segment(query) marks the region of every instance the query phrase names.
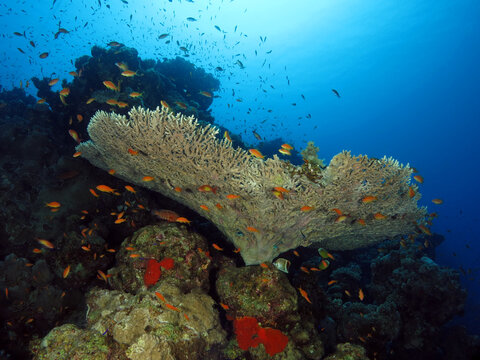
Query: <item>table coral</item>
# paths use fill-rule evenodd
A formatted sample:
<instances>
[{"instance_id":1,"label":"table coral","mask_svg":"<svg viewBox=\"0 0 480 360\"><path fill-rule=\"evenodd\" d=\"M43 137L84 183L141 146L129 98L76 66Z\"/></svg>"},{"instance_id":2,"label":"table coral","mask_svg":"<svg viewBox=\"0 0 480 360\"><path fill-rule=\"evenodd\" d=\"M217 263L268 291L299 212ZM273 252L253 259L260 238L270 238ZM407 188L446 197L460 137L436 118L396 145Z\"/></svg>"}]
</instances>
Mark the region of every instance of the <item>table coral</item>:
<instances>
[{"instance_id":1,"label":"table coral","mask_svg":"<svg viewBox=\"0 0 480 360\"><path fill-rule=\"evenodd\" d=\"M217 139L218 129L212 126L201 126L195 118L173 113L164 107L153 111L134 107L127 116L99 111L91 118L88 128L90 140L79 145L76 149L94 165L106 170L116 169L115 176L159 192L197 211L216 225L240 251L246 264L255 264L272 260L279 254L290 249L315 243L327 248L341 250L359 248L401 234L412 233L418 229L418 222L423 223L426 210L417 206L418 194L416 185L410 184L411 168L402 166L393 158L370 159L366 156L352 156L348 151L336 155L325 169L318 168L314 176L305 174L303 169L281 160L277 156L264 160L252 157L245 149L233 147L231 141ZM271 191L276 187L282 187L290 191L280 199ZM197 190L206 185L216 189L216 193ZM147 175L154 179L148 182L141 180ZM376 201L361 201L366 197L374 198ZM409 196L409 187L414 190L415 196ZM128 149L133 149L136 155L131 155Z\"/></svg>"}]
</instances>

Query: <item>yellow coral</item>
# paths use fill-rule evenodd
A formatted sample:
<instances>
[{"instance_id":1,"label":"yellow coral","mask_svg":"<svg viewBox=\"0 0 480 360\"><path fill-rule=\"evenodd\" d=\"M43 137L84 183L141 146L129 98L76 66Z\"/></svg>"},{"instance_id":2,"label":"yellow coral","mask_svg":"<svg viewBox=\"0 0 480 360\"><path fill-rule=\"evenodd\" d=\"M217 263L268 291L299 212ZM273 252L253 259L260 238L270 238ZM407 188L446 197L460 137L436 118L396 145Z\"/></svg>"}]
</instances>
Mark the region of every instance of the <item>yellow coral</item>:
<instances>
[{"instance_id":1,"label":"yellow coral","mask_svg":"<svg viewBox=\"0 0 480 360\"><path fill-rule=\"evenodd\" d=\"M332 250L352 249L375 243L386 238L415 231L415 222L425 217L425 210L417 207L418 196L411 199L408 195L411 170L392 159L370 159L366 156L352 157L348 151L335 156L328 167L321 171L315 182L276 156L266 160L253 158L243 149L233 147L231 142L217 139L218 129L209 125L201 126L196 119L179 114L173 114L165 109L153 111L134 107L127 117L113 113L97 112L91 120L88 129L91 140L81 144L76 149L93 164L105 170L116 169L116 176L159 192L197 211L205 204L211 211L201 213L211 221L240 249L246 264L255 264L271 260L281 253L301 245L306 246L313 243ZM218 187L216 194L197 191L202 184ZM281 199L273 194L272 189L279 186L289 190ZM332 208L340 209L346 216L345 221L336 222L338 215ZM377 197L377 201L367 204L360 201L367 195ZM144 175L154 176L154 181L146 183L141 180ZM387 218L381 221L374 218L375 213L382 213ZM232 200L225 198L229 194L240 195L238 199ZM307 205L314 209L306 213L299 210ZM139 152L133 157L128 152L129 147ZM365 220L365 226L357 222L358 218ZM176 192L175 187L191 191ZM216 207L217 202L222 205L221 209Z\"/></svg>"}]
</instances>

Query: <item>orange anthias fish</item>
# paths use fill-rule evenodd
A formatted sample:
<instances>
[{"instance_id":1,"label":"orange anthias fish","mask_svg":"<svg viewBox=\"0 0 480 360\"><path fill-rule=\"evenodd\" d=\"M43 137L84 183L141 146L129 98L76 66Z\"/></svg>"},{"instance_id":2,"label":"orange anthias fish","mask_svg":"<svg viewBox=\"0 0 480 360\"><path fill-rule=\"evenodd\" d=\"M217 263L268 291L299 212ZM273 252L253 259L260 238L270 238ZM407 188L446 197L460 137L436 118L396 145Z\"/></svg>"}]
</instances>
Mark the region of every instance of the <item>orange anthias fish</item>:
<instances>
[{"instance_id":1,"label":"orange anthias fish","mask_svg":"<svg viewBox=\"0 0 480 360\"><path fill-rule=\"evenodd\" d=\"M138 151L134 150L130 148L127 150L131 155L138 155Z\"/></svg>"},{"instance_id":2,"label":"orange anthias fish","mask_svg":"<svg viewBox=\"0 0 480 360\"><path fill-rule=\"evenodd\" d=\"M283 144L282 143L281 148L288 150L292 150L293 148L291 145L287 144Z\"/></svg>"},{"instance_id":3,"label":"orange anthias fish","mask_svg":"<svg viewBox=\"0 0 480 360\"><path fill-rule=\"evenodd\" d=\"M69 131L68 131L70 136L79 144L80 144L81 140L78 134L75 130L71 129L69 129Z\"/></svg>"},{"instance_id":4,"label":"orange anthias fish","mask_svg":"<svg viewBox=\"0 0 480 360\"><path fill-rule=\"evenodd\" d=\"M290 150L282 148L281 148L278 150L281 154L290 156L291 154Z\"/></svg>"},{"instance_id":5,"label":"orange anthias fish","mask_svg":"<svg viewBox=\"0 0 480 360\"><path fill-rule=\"evenodd\" d=\"M184 217L178 217L176 220L176 222L183 223L191 223L191 221Z\"/></svg>"},{"instance_id":6,"label":"orange anthias fish","mask_svg":"<svg viewBox=\"0 0 480 360\"><path fill-rule=\"evenodd\" d=\"M377 200L377 197L375 196L365 196L361 201L366 204L366 203L370 203Z\"/></svg>"},{"instance_id":7,"label":"orange anthias fish","mask_svg":"<svg viewBox=\"0 0 480 360\"><path fill-rule=\"evenodd\" d=\"M136 193L136 192L133 187L129 185L125 185L125 189L130 192L132 193Z\"/></svg>"},{"instance_id":8,"label":"orange anthias fish","mask_svg":"<svg viewBox=\"0 0 480 360\"><path fill-rule=\"evenodd\" d=\"M70 90L67 86L66 88L64 88L59 92L60 96L65 97L69 95L70 94Z\"/></svg>"},{"instance_id":9,"label":"orange anthias fish","mask_svg":"<svg viewBox=\"0 0 480 360\"><path fill-rule=\"evenodd\" d=\"M166 300L162 294L158 292L155 292L155 294L157 297L158 298L165 303L166 303Z\"/></svg>"},{"instance_id":10,"label":"orange anthias fish","mask_svg":"<svg viewBox=\"0 0 480 360\"><path fill-rule=\"evenodd\" d=\"M102 192L110 193L114 193L115 191L115 189L113 189L110 187L106 185L99 185L95 188L98 190Z\"/></svg>"},{"instance_id":11,"label":"orange anthias fish","mask_svg":"<svg viewBox=\"0 0 480 360\"><path fill-rule=\"evenodd\" d=\"M313 210L313 207L309 206L304 206L302 207L301 207L300 211L305 212Z\"/></svg>"},{"instance_id":12,"label":"orange anthias fish","mask_svg":"<svg viewBox=\"0 0 480 360\"><path fill-rule=\"evenodd\" d=\"M259 150L255 149L250 149L248 150L254 157L262 159L264 158L264 156Z\"/></svg>"},{"instance_id":13,"label":"orange anthias fish","mask_svg":"<svg viewBox=\"0 0 480 360\"><path fill-rule=\"evenodd\" d=\"M137 72L130 70L125 70L120 74L123 76L128 77L132 77L138 74L137 73Z\"/></svg>"},{"instance_id":14,"label":"orange anthias fish","mask_svg":"<svg viewBox=\"0 0 480 360\"><path fill-rule=\"evenodd\" d=\"M60 203L56 201L51 201L53 202L46 203L46 206L52 208L58 208L62 205Z\"/></svg>"},{"instance_id":15,"label":"orange anthias fish","mask_svg":"<svg viewBox=\"0 0 480 360\"><path fill-rule=\"evenodd\" d=\"M212 96L212 94L210 92L206 91L200 91L199 94L209 98L213 97Z\"/></svg>"},{"instance_id":16,"label":"orange anthias fish","mask_svg":"<svg viewBox=\"0 0 480 360\"><path fill-rule=\"evenodd\" d=\"M223 251L223 248L222 248L216 244L214 242L212 245L214 249L218 250L219 251Z\"/></svg>"},{"instance_id":17,"label":"orange anthias fish","mask_svg":"<svg viewBox=\"0 0 480 360\"><path fill-rule=\"evenodd\" d=\"M106 274L102 271L101 270L97 270L97 272L100 276L100 278L104 280L107 283L108 282L108 278Z\"/></svg>"},{"instance_id":18,"label":"orange anthias fish","mask_svg":"<svg viewBox=\"0 0 480 360\"><path fill-rule=\"evenodd\" d=\"M50 86L54 86L59 80L59 78L55 78L55 79L50 80L48 84Z\"/></svg>"},{"instance_id":19,"label":"orange anthias fish","mask_svg":"<svg viewBox=\"0 0 480 360\"><path fill-rule=\"evenodd\" d=\"M413 188L410 186L409 189L409 197L412 198L415 196L415 192Z\"/></svg>"},{"instance_id":20,"label":"orange anthias fish","mask_svg":"<svg viewBox=\"0 0 480 360\"><path fill-rule=\"evenodd\" d=\"M251 226L247 226L246 229L247 231L252 232L259 232L259 230L254 227Z\"/></svg>"},{"instance_id":21,"label":"orange anthias fish","mask_svg":"<svg viewBox=\"0 0 480 360\"><path fill-rule=\"evenodd\" d=\"M223 303L219 303L221 307L225 310L229 310L229 306Z\"/></svg>"},{"instance_id":22,"label":"orange anthias fish","mask_svg":"<svg viewBox=\"0 0 480 360\"><path fill-rule=\"evenodd\" d=\"M375 213L374 216L375 219L382 220L387 218L386 216L378 212L379 213Z\"/></svg>"},{"instance_id":23,"label":"orange anthias fish","mask_svg":"<svg viewBox=\"0 0 480 360\"><path fill-rule=\"evenodd\" d=\"M308 296L307 292L300 287L298 288L302 296L305 300L311 304L312 304L312 303Z\"/></svg>"},{"instance_id":24,"label":"orange anthias fish","mask_svg":"<svg viewBox=\"0 0 480 360\"><path fill-rule=\"evenodd\" d=\"M111 90L118 91L118 89L114 83L110 81L103 81L104 86Z\"/></svg>"},{"instance_id":25,"label":"orange anthias fish","mask_svg":"<svg viewBox=\"0 0 480 360\"><path fill-rule=\"evenodd\" d=\"M146 182L153 181L154 179L154 177L150 176L145 176L141 179Z\"/></svg>"},{"instance_id":26,"label":"orange anthias fish","mask_svg":"<svg viewBox=\"0 0 480 360\"><path fill-rule=\"evenodd\" d=\"M416 175L413 177L417 182L421 183L425 182L424 181L423 177L419 175Z\"/></svg>"},{"instance_id":27,"label":"orange anthias fish","mask_svg":"<svg viewBox=\"0 0 480 360\"><path fill-rule=\"evenodd\" d=\"M216 194L217 188L218 187L213 187L209 185L203 185L198 188L198 191L203 192L211 192L215 194Z\"/></svg>"},{"instance_id":28,"label":"orange anthias fish","mask_svg":"<svg viewBox=\"0 0 480 360\"><path fill-rule=\"evenodd\" d=\"M211 210L207 207L209 206L204 205L200 205L200 208L206 211L210 211Z\"/></svg>"},{"instance_id":29,"label":"orange anthias fish","mask_svg":"<svg viewBox=\"0 0 480 360\"><path fill-rule=\"evenodd\" d=\"M362 289L360 287L358 294L358 296L361 302L362 301L364 300L364 293Z\"/></svg>"},{"instance_id":30,"label":"orange anthias fish","mask_svg":"<svg viewBox=\"0 0 480 360\"><path fill-rule=\"evenodd\" d=\"M133 98L141 97L142 95L142 93L138 92L132 92L128 95Z\"/></svg>"},{"instance_id":31,"label":"orange anthias fish","mask_svg":"<svg viewBox=\"0 0 480 360\"><path fill-rule=\"evenodd\" d=\"M175 104L182 109L185 109L183 110L187 109L187 105L185 103L177 101L175 101Z\"/></svg>"},{"instance_id":32,"label":"orange anthias fish","mask_svg":"<svg viewBox=\"0 0 480 360\"><path fill-rule=\"evenodd\" d=\"M168 309L179 312L181 311L176 307L170 304L166 303L165 304L165 305Z\"/></svg>"},{"instance_id":33,"label":"orange anthias fish","mask_svg":"<svg viewBox=\"0 0 480 360\"><path fill-rule=\"evenodd\" d=\"M241 197L238 195L233 194L229 194L225 196L227 197L227 198L231 200L237 199Z\"/></svg>"},{"instance_id":34,"label":"orange anthias fish","mask_svg":"<svg viewBox=\"0 0 480 360\"><path fill-rule=\"evenodd\" d=\"M231 137L230 136L228 131L226 129L224 133L224 138L228 140L228 141L232 141Z\"/></svg>"},{"instance_id":35,"label":"orange anthias fish","mask_svg":"<svg viewBox=\"0 0 480 360\"><path fill-rule=\"evenodd\" d=\"M63 278L66 278L69 274L71 266L69 265L64 269L63 274Z\"/></svg>"},{"instance_id":36,"label":"orange anthias fish","mask_svg":"<svg viewBox=\"0 0 480 360\"><path fill-rule=\"evenodd\" d=\"M433 203L438 205L443 204L443 200L441 199L435 198L437 199L432 199L432 201Z\"/></svg>"},{"instance_id":37,"label":"orange anthias fish","mask_svg":"<svg viewBox=\"0 0 480 360\"><path fill-rule=\"evenodd\" d=\"M50 249L54 249L54 244L47 240L43 239L41 239L37 238L36 240L42 245L45 247L46 247Z\"/></svg>"},{"instance_id":38,"label":"orange anthias fish","mask_svg":"<svg viewBox=\"0 0 480 360\"><path fill-rule=\"evenodd\" d=\"M154 210L153 213L154 215L163 220L165 220L169 222L175 222L179 217L179 215L175 212L171 210L167 210L163 209L161 210Z\"/></svg>"},{"instance_id":39,"label":"orange anthias fish","mask_svg":"<svg viewBox=\"0 0 480 360\"><path fill-rule=\"evenodd\" d=\"M99 196L94 190L90 188L89 190L90 192L93 196L98 198Z\"/></svg>"}]
</instances>

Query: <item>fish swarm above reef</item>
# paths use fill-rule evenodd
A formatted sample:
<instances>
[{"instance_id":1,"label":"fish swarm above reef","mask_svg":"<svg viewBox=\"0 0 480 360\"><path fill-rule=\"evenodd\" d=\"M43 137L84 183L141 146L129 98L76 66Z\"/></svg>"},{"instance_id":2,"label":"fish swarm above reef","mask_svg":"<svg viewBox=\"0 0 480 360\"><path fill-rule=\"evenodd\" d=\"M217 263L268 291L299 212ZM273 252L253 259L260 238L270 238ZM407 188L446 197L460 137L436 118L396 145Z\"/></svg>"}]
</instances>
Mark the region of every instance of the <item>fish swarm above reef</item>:
<instances>
[{"instance_id":1,"label":"fish swarm above reef","mask_svg":"<svg viewBox=\"0 0 480 360\"><path fill-rule=\"evenodd\" d=\"M77 148L92 164L105 170L115 169L115 176L161 193L199 212L217 226L240 251L246 264L255 264L272 260L281 253L290 249L315 243L323 247L334 250L354 249L376 243L386 238L414 232L426 213L425 209L416 207L419 196L416 185L410 184L411 168L402 166L392 158L370 159L366 156L352 156L348 151L336 155L325 169L318 169L318 174L314 177L305 174L306 170L275 157L264 160L252 157L246 150L233 147L230 141L217 139L218 129L209 125L201 126L195 118L173 113L164 108L153 111L134 107L127 116L99 111L91 118L88 129L91 140L80 144ZM288 190L281 198L275 196L275 186ZM206 185L214 191L199 191ZM415 191L415 196L409 196L409 186ZM146 175L154 178L147 182L143 180Z\"/></svg>"}]
</instances>

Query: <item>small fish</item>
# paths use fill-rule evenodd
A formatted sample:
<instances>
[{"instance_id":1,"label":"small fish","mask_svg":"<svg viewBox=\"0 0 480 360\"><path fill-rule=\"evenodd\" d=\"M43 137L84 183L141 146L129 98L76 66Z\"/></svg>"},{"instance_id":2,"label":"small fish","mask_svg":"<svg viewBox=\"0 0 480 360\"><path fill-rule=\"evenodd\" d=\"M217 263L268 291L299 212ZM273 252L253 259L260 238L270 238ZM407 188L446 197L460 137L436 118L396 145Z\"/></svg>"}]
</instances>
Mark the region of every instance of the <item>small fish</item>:
<instances>
[{"instance_id":1,"label":"small fish","mask_svg":"<svg viewBox=\"0 0 480 360\"><path fill-rule=\"evenodd\" d=\"M174 188L174 191L179 192L183 191L182 190L182 188L177 186L177 187Z\"/></svg>"},{"instance_id":2,"label":"small fish","mask_svg":"<svg viewBox=\"0 0 480 360\"><path fill-rule=\"evenodd\" d=\"M71 137L79 144L80 144L81 140L78 134L75 130L71 129L70 128L68 132Z\"/></svg>"},{"instance_id":3,"label":"small fish","mask_svg":"<svg viewBox=\"0 0 480 360\"><path fill-rule=\"evenodd\" d=\"M56 201L51 201L53 202L46 203L45 207L46 206L52 208L59 208L61 205L62 204Z\"/></svg>"},{"instance_id":4,"label":"small fish","mask_svg":"<svg viewBox=\"0 0 480 360\"><path fill-rule=\"evenodd\" d=\"M105 80L107 81L103 81L104 86L111 90L118 91L118 89L116 85L111 81Z\"/></svg>"},{"instance_id":5,"label":"small fish","mask_svg":"<svg viewBox=\"0 0 480 360\"><path fill-rule=\"evenodd\" d=\"M300 257L300 256L298 252L299 251L294 250L293 253L296 257Z\"/></svg>"},{"instance_id":6,"label":"small fish","mask_svg":"<svg viewBox=\"0 0 480 360\"><path fill-rule=\"evenodd\" d=\"M335 219L335 223L339 223L344 222L347 218L347 216L345 215L341 215L339 216Z\"/></svg>"},{"instance_id":7,"label":"small fish","mask_svg":"<svg viewBox=\"0 0 480 360\"><path fill-rule=\"evenodd\" d=\"M46 99L42 98L38 100L37 103L38 104L42 104L46 102Z\"/></svg>"},{"instance_id":8,"label":"small fish","mask_svg":"<svg viewBox=\"0 0 480 360\"><path fill-rule=\"evenodd\" d=\"M136 193L135 189L131 186L129 185L125 185L125 189L130 192L135 194Z\"/></svg>"},{"instance_id":9,"label":"small fish","mask_svg":"<svg viewBox=\"0 0 480 360\"><path fill-rule=\"evenodd\" d=\"M432 199L432 201L433 203L438 205L443 204L443 200L438 198L434 198L436 199Z\"/></svg>"},{"instance_id":10,"label":"small fish","mask_svg":"<svg viewBox=\"0 0 480 360\"><path fill-rule=\"evenodd\" d=\"M90 192L93 196L98 198L99 196L94 190L90 188L89 190Z\"/></svg>"},{"instance_id":11,"label":"small fish","mask_svg":"<svg viewBox=\"0 0 480 360\"><path fill-rule=\"evenodd\" d=\"M248 150L254 157L262 159L264 158L264 156L259 150L255 149L250 149Z\"/></svg>"},{"instance_id":12,"label":"small fish","mask_svg":"<svg viewBox=\"0 0 480 360\"><path fill-rule=\"evenodd\" d=\"M96 189L102 192L109 193L114 193L116 190L106 185L100 185L96 186Z\"/></svg>"},{"instance_id":13,"label":"small fish","mask_svg":"<svg viewBox=\"0 0 480 360\"><path fill-rule=\"evenodd\" d=\"M309 206L304 206L300 208L300 211L305 212L307 212L313 210L313 207Z\"/></svg>"},{"instance_id":14,"label":"small fish","mask_svg":"<svg viewBox=\"0 0 480 360\"><path fill-rule=\"evenodd\" d=\"M114 222L115 224L119 224L124 222L127 220L124 218L118 218L120 219L116 219Z\"/></svg>"},{"instance_id":15,"label":"small fish","mask_svg":"<svg viewBox=\"0 0 480 360\"><path fill-rule=\"evenodd\" d=\"M158 292L155 292L155 294L157 297L158 298L165 303L166 303L166 300L162 294Z\"/></svg>"},{"instance_id":16,"label":"small fish","mask_svg":"<svg viewBox=\"0 0 480 360\"><path fill-rule=\"evenodd\" d=\"M190 22L194 22L198 20L197 19L192 17L187 17L186 20Z\"/></svg>"},{"instance_id":17,"label":"small fish","mask_svg":"<svg viewBox=\"0 0 480 360\"><path fill-rule=\"evenodd\" d=\"M166 101L162 100L160 102L162 107L167 108L165 109L170 109L170 107L168 103Z\"/></svg>"},{"instance_id":18,"label":"small fish","mask_svg":"<svg viewBox=\"0 0 480 360\"><path fill-rule=\"evenodd\" d=\"M59 78L55 78L55 79L50 80L48 84L50 86L54 86L59 80Z\"/></svg>"},{"instance_id":19,"label":"small fish","mask_svg":"<svg viewBox=\"0 0 480 360\"><path fill-rule=\"evenodd\" d=\"M418 182L423 184L424 180L422 176L420 175L415 175L413 178Z\"/></svg>"},{"instance_id":20,"label":"small fish","mask_svg":"<svg viewBox=\"0 0 480 360\"><path fill-rule=\"evenodd\" d=\"M83 120L83 116L81 114L77 114L76 117L78 122L84 121Z\"/></svg>"},{"instance_id":21,"label":"small fish","mask_svg":"<svg viewBox=\"0 0 480 360\"><path fill-rule=\"evenodd\" d=\"M289 190L288 190L282 187L274 187L274 190L282 193L288 193L291 191Z\"/></svg>"},{"instance_id":22,"label":"small fish","mask_svg":"<svg viewBox=\"0 0 480 360\"><path fill-rule=\"evenodd\" d=\"M232 141L231 137L230 136L228 131L226 129L224 133L224 138L228 140L228 141Z\"/></svg>"},{"instance_id":23,"label":"small fish","mask_svg":"<svg viewBox=\"0 0 480 360\"><path fill-rule=\"evenodd\" d=\"M262 138L254 129L252 132L255 138L260 141L262 140Z\"/></svg>"},{"instance_id":24,"label":"small fish","mask_svg":"<svg viewBox=\"0 0 480 360\"><path fill-rule=\"evenodd\" d=\"M307 274L309 274L310 273L308 269L306 267L302 266L301 268L300 266L300 270L301 270Z\"/></svg>"},{"instance_id":25,"label":"small fish","mask_svg":"<svg viewBox=\"0 0 480 360\"><path fill-rule=\"evenodd\" d=\"M375 196L366 196L360 201L365 204L370 203L377 200L377 197Z\"/></svg>"},{"instance_id":26,"label":"small fish","mask_svg":"<svg viewBox=\"0 0 480 360\"><path fill-rule=\"evenodd\" d=\"M203 185L198 188L198 191L203 192L211 192L215 194L216 194L217 188L209 185Z\"/></svg>"},{"instance_id":27,"label":"small fish","mask_svg":"<svg viewBox=\"0 0 480 360\"><path fill-rule=\"evenodd\" d=\"M223 208L221 204L220 203L216 203L215 205L218 209L222 209Z\"/></svg>"},{"instance_id":28,"label":"small fish","mask_svg":"<svg viewBox=\"0 0 480 360\"><path fill-rule=\"evenodd\" d=\"M177 312L181 312L179 311L181 310L176 307L170 304L166 303L165 302L165 306L169 309Z\"/></svg>"},{"instance_id":29,"label":"small fish","mask_svg":"<svg viewBox=\"0 0 480 360\"><path fill-rule=\"evenodd\" d=\"M378 212L374 214L374 218L378 220L382 220L387 218L386 216Z\"/></svg>"},{"instance_id":30,"label":"small fish","mask_svg":"<svg viewBox=\"0 0 480 360\"><path fill-rule=\"evenodd\" d=\"M164 33L164 34L159 35L158 39L161 39L159 40L166 38L169 34L168 33Z\"/></svg>"},{"instance_id":31,"label":"small fish","mask_svg":"<svg viewBox=\"0 0 480 360\"><path fill-rule=\"evenodd\" d=\"M105 281L105 283L108 283L108 278L106 274L101 270L97 270L97 272L100 276L101 279Z\"/></svg>"},{"instance_id":32,"label":"small fish","mask_svg":"<svg viewBox=\"0 0 480 360\"><path fill-rule=\"evenodd\" d=\"M115 41L112 41L108 43L107 46L114 47L119 47L124 45L120 43Z\"/></svg>"},{"instance_id":33,"label":"small fish","mask_svg":"<svg viewBox=\"0 0 480 360\"><path fill-rule=\"evenodd\" d=\"M429 236L433 235L432 234L430 230L424 225L418 225L418 226L423 233Z\"/></svg>"},{"instance_id":34,"label":"small fish","mask_svg":"<svg viewBox=\"0 0 480 360\"><path fill-rule=\"evenodd\" d=\"M138 92L131 92L129 95L129 97L135 98L143 96L142 95L142 93Z\"/></svg>"},{"instance_id":35,"label":"small fish","mask_svg":"<svg viewBox=\"0 0 480 360\"><path fill-rule=\"evenodd\" d=\"M229 306L223 303L219 303L220 306L225 310L229 310Z\"/></svg>"},{"instance_id":36,"label":"small fish","mask_svg":"<svg viewBox=\"0 0 480 360\"><path fill-rule=\"evenodd\" d=\"M139 258L140 256L140 254L132 254L128 257L133 258Z\"/></svg>"},{"instance_id":37,"label":"small fish","mask_svg":"<svg viewBox=\"0 0 480 360\"><path fill-rule=\"evenodd\" d=\"M289 150L282 148L281 147L278 151L282 154L284 155L291 156L291 152Z\"/></svg>"},{"instance_id":38,"label":"small fish","mask_svg":"<svg viewBox=\"0 0 480 360\"><path fill-rule=\"evenodd\" d=\"M351 293L347 290L344 291L347 296L351 297Z\"/></svg>"},{"instance_id":39,"label":"small fish","mask_svg":"<svg viewBox=\"0 0 480 360\"><path fill-rule=\"evenodd\" d=\"M366 226L365 220L363 219L357 219L357 221L360 225L365 226Z\"/></svg>"},{"instance_id":40,"label":"small fish","mask_svg":"<svg viewBox=\"0 0 480 360\"><path fill-rule=\"evenodd\" d=\"M212 94L210 92L206 91L200 91L199 94L206 97L211 98L212 98Z\"/></svg>"},{"instance_id":41,"label":"small fish","mask_svg":"<svg viewBox=\"0 0 480 360\"><path fill-rule=\"evenodd\" d=\"M146 182L153 181L154 179L154 177L150 176L145 176L141 179Z\"/></svg>"},{"instance_id":42,"label":"small fish","mask_svg":"<svg viewBox=\"0 0 480 360\"><path fill-rule=\"evenodd\" d=\"M282 143L281 148L288 150L292 150L293 148L291 145L287 144L283 144Z\"/></svg>"},{"instance_id":43,"label":"small fish","mask_svg":"<svg viewBox=\"0 0 480 360\"><path fill-rule=\"evenodd\" d=\"M241 250L241 248L238 248L232 251L235 253L239 253Z\"/></svg>"},{"instance_id":44,"label":"small fish","mask_svg":"<svg viewBox=\"0 0 480 360\"><path fill-rule=\"evenodd\" d=\"M365 296L364 297L364 293L362 289L360 287L358 294L358 298L359 296L360 301L363 301Z\"/></svg>"},{"instance_id":45,"label":"small fish","mask_svg":"<svg viewBox=\"0 0 480 360\"><path fill-rule=\"evenodd\" d=\"M200 205L200 208L206 211L210 211L211 210L207 207L209 206L204 205Z\"/></svg>"},{"instance_id":46,"label":"small fish","mask_svg":"<svg viewBox=\"0 0 480 360\"><path fill-rule=\"evenodd\" d=\"M176 220L176 222L183 223L191 223L191 221L184 217L178 217Z\"/></svg>"},{"instance_id":47,"label":"small fish","mask_svg":"<svg viewBox=\"0 0 480 360\"><path fill-rule=\"evenodd\" d=\"M268 269L268 265L265 263L261 263L260 266L265 269Z\"/></svg>"},{"instance_id":48,"label":"small fish","mask_svg":"<svg viewBox=\"0 0 480 360\"><path fill-rule=\"evenodd\" d=\"M247 231L252 232L259 232L259 230L254 227L251 226L247 226L246 229Z\"/></svg>"},{"instance_id":49,"label":"small fish","mask_svg":"<svg viewBox=\"0 0 480 360\"><path fill-rule=\"evenodd\" d=\"M108 172L108 174L113 175L117 172L113 169L109 169Z\"/></svg>"},{"instance_id":50,"label":"small fish","mask_svg":"<svg viewBox=\"0 0 480 360\"><path fill-rule=\"evenodd\" d=\"M336 89L332 89L332 91L339 99L340 97L339 93Z\"/></svg>"},{"instance_id":51,"label":"small fish","mask_svg":"<svg viewBox=\"0 0 480 360\"><path fill-rule=\"evenodd\" d=\"M188 108L188 107L185 103L177 101L173 102L179 107L184 110Z\"/></svg>"},{"instance_id":52,"label":"small fish","mask_svg":"<svg viewBox=\"0 0 480 360\"><path fill-rule=\"evenodd\" d=\"M79 155L80 157L82 153L79 151L78 151L74 153L73 156L75 158L79 157Z\"/></svg>"},{"instance_id":53,"label":"small fish","mask_svg":"<svg viewBox=\"0 0 480 360\"><path fill-rule=\"evenodd\" d=\"M415 193L414 189L410 186L409 187L409 197L412 198L414 197L416 193Z\"/></svg>"},{"instance_id":54,"label":"small fish","mask_svg":"<svg viewBox=\"0 0 480 360\"><path fill-rule=\"evenodd\" d=\"M69 95L70 93L70 89L67 87L63 88L59 93L59 94L61 97L65 97Z\"/></svg>"},{"instance_id":55,"label":"small fish","mask_svg":"<svg viewBox=\"0 0 480 360\"><path fill-rule=\"evenodd\" d=\"M312 304L312 303L309 298L307 292L300 287L298 288L302 296L308 303Z\"/></svg>"},{"instance_id":56,"label":"small fish","mask_svg":"<svg viewBox=\"0 0 480 360\"><path fill-rule=\"evenodd\" d=\"M36 240L42 245L47 248L52 249L56 248L55 247L54 244L47 240L43 239L41 239L37 238Z\"/></svg>"},{"instance_id":57,"label":"small fish","mask_svg":"<svg viewBox=\"0 0 480 360\"><path fill-rule=\"evenodd\" d=\"M212 245L214 249L218 250L219 251L223 251L223 248L219 246L215 243L212 244Z\"/></svg>"},{"instance_id":58,"label":"small fish","mask_svg":"<svg viewBox=\"0 0 480 360\"><path fill-rule=\"evenodd\" d=\"M109 105L118 105L118 101L115 99L111 98L111 99L106 100L106 103Z\"/></svg>"},{"instance_id":59,"label":"small fish","mask_svg":"<svg viewBox=\"0 0 480 360\"><path fill-rule=\"evenodd\" d=\"M137 73L137 72L130 70L126 70L122 72L121 75L125 77L132 77L138 74Z\"/></svg>"},{"instance_id":60,"label":"small fish","mask_svg":"<svg viewBox=\"0 0 480 360\"><path fill-rule=\"evenodd\" d=\"M338 282L338 280L332 280L328 282L327 285L330 286Z\"/></svg>"},{"instance_id":61,"label":"small fish","mask_svg":"<svg viewBox=\"0 0 480 360\"><path fill-rule=\"evenodd\" d=\"M71 266L69 265L64 269L63 274L63 278L65 279L69 274Z\"/></svg>"},{"instance_id":62,"label":"small fish","mask_svg":"<svg viewBox=\"0 0 480 360\"><path fill-rule=\"evenodd\" d=\"M45 53L41 53L39 56L40 59L44 59L48 57L49 53L47 52L43 52Z\"/></svg>"},{"instance_id":63,"label":"small fish","mask_svg":"<svg viewBox=\"0 0 480 360\"><path fill-rule=\"evenodd\" d=\"M240 198L240 196L238 195L233 194L230 194L226 195L226 198L232 200Z\"/></svg>"}]
</instances>

